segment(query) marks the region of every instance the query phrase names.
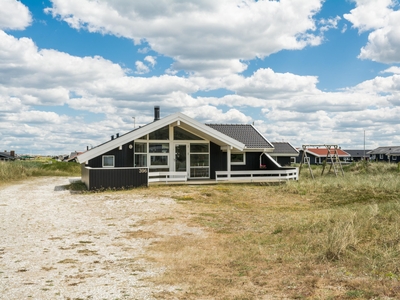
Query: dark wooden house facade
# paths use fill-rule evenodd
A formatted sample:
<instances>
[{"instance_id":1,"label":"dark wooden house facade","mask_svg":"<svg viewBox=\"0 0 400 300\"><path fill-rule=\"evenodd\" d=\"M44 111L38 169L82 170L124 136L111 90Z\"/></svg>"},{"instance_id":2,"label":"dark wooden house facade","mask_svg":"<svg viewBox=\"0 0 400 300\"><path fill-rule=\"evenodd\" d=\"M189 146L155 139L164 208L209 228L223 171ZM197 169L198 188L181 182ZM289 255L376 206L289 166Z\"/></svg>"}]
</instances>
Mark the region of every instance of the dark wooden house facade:
<instances>
[{"instance_id":1,"label":"dark wooden house facade","mask_svg":"<svg viewBox=\"0 0 400 300\"><path fill-rule=\"evenodd\" d=\"M253 125L236 125L202 124L179 112L161 119L159 117L159 110L156 106L154 122L133 130L123 135L114 137L109 141L87 151L77 157L78 162L82 164L82 180L89 189L134 187L148 185L148 179L150 174L168 174L174 177L184 173L187 180L193 180L216 179L217 171L226 171L234 173L235 171L278 170L282 168L269 154L273 153L274 147Z\"/></svg>"}]
</instances>

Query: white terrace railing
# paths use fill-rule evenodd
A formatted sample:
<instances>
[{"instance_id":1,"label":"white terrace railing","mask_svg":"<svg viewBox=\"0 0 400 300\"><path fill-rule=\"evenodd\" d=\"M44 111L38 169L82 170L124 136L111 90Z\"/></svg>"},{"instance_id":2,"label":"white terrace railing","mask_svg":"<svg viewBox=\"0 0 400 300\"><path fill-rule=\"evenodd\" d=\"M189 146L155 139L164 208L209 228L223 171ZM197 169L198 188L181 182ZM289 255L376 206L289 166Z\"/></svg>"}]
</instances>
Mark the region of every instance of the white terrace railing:
<instances>
[{"instance_id":1,"label":"white terrace railing","mask_svg":"<svg viewBox=\"0 0 400 300\"><path fill-rule=\"evenodd\" d=\"M187 180L187 173L185 172L149 172L148 175L148 182L165 182L165 183L177 181L184 182L188 181Z\"/></svg>"},{"instance_id":2,"label":"white terrace railing","mask_svg":"<svg viewBox=\"0 0 400 300\"><path fill-rule=\"evenodd\" d=\"M288 168L286 169L284 168L279 170L267 170L245 171L216 171L216 181L251 181L249 182L264 180L274 180L278 181L289 180L298 180L298 168Z\"/></svg>"}]
</instances>

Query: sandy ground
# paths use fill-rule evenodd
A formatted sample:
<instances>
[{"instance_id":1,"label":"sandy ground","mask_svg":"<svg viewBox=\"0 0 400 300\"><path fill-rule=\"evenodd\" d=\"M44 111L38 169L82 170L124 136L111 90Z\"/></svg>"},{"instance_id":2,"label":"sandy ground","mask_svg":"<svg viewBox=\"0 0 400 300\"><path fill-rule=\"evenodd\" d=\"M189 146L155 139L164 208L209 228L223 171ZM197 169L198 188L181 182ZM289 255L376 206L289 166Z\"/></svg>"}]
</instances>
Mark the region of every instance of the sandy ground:
<instances>
[{"instance_id":1,"label":"sandy ground","mask_svg":"<svg viewBox=\"0 0 400 300\"><path fill-rule=\"evenodd\" d=\"M200 234L199 229L178 225L168 221L172 219L169 215L178 207L173 200L166 198L151 198L142 196L134 192L127 194L114 193L78 194L65 190L63 186L69 184L70 178L49 177L35 179L9 186L0 187L0 299L153 299L158 292L173 292L179 287L169 286L155 286L147 279L164 271L143 258L147 246L156 240L172 234Z\"/></svg>"}]
</instances>

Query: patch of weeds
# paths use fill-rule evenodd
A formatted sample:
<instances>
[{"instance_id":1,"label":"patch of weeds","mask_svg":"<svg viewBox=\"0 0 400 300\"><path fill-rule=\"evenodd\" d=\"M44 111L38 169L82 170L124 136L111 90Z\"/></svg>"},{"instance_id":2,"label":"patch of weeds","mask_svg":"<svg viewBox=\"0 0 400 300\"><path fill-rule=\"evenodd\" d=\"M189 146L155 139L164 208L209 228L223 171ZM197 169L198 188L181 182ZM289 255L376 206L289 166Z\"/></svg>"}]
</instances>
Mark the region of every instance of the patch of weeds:
<instances>
[{"instance_id":1,"label":"patch of weeds","mask_svg":"<svg viewBox=\"0 0 400 300\"><path fill-rule=\"evenodd\" d=\"M346 296L351 299L354 299L365 298L365 292L361 290L350 290L346 292Z\"/></svg>"},{"instance_id":2,"label":"patch of weeds","mask_svg":"<svg viewBox=\"0 0 400 300\"><path fill-rule=\"evenodd\" d=\"M63 186L65 189L70 191L77 192L83 192L88 191L86 185L81 181L75 181L71 183L71 184Z\"/></svg>"},{"instance_id":3,"label":"patch of weeds","mask_svg":"<svg viewBox=\"0 0 400 300\"><path fill-rule=\"evenodd\" d=\"M79 241L80 244L90 244L94 242L91 241Z\"/></svg>"},{"instance_id":4,"label":"patch of weeds","mask_svg":"<svg viewBox=\"0 0 400 300\"><path fill-rule=\"evenodd\" d=\"M279 225L279 226L276 227L272 232L272 234L278 234L283 232L283 227Z\"/></svg>"},{"instance_id":5,"label":"patch of weeds","mask_svg":"<svg viewBox=\"0 0 400 300\"><path fill-rule=\"evenodd\" d=\"M185 195L181 196L173 197L178 201L191 201L195 199L191 196L187 195Z\"/></svg>"}]
</instances>

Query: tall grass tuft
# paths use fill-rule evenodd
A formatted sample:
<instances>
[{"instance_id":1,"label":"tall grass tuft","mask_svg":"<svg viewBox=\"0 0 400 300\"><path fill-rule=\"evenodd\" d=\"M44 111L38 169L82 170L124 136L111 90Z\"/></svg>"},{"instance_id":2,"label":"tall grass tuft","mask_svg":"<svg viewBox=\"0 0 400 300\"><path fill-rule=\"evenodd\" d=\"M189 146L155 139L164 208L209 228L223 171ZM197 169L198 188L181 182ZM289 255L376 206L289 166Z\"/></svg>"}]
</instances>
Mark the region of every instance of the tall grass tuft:
<instances>
[{"instance_id":1,"label":"tall grass tuft","mask_svg":"<svg viewBox=\"0 0 400 300\"><path fill-rule=\"evenodd\" d=\"M32 161L16 161L0 162L0 183L8 182L25 179L29 177L36 176L80 176L80 165L75 163L69 163L52 160L42 161L44 160L34 160Z\"/></svg>"}]
</instances>

